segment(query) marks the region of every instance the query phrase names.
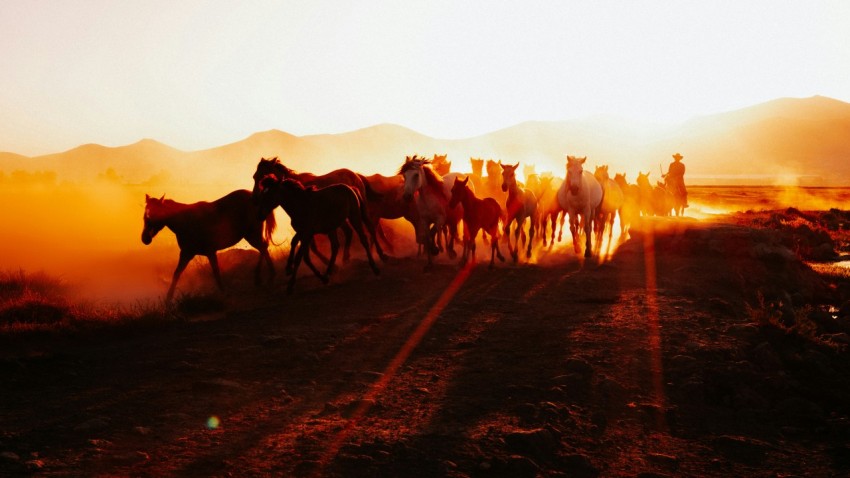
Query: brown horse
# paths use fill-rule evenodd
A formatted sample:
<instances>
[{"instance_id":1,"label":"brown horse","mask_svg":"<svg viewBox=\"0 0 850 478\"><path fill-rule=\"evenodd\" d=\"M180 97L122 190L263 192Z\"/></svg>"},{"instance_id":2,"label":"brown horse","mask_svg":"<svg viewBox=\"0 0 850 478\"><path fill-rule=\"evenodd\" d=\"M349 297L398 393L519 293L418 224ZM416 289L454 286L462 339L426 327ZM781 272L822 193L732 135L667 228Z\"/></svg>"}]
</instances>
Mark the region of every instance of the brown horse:
<instances>
[{"instance_id":1,"label":"brown horse","mask_svg":"<svg viewBox=\"0 0 850 478\"><path fill-rule=\"evenodd\" d=\"M515 173L520 163L512 166L500 164L502 171L502 190L508 193L506 204L507 213L504 230L510 252L514 262L518 262L518 255L520 235L524 235L524 225L527 217L529 221L529 232L527 242L527 258L531 258L533 241L538 222L537 199L532 191L521 187L517 184ZM512 249L510 241L510 232L511 224L515 221L517 225L515 232L515 243Z\"/></svg>"},{"instance_id":2,"label":"brown horse","mask_svg":"<svg viewBox=\"0 0 850 478\"><path fill-rule=\"evenodd\" d=\"M145 245L149 245L160 230L167 227L175 233L180 250L179 260L166 296L166 302L170 302L180 276L190 261L198 254L208 257L218 288L223 289L216 252L234 245L244 238L261 253L255 271L255 281L258 285L261 281L261 267L263 260L268 264L272 280L275 273L268 247L271 236L276 227L276 222L273 214L269 213L261 216L258 206L251 200L251 192L244 190L237 190L215 201L184 204L162 197L158 199L145 195L144 226L141 239Z\"/></svg>"},{"instance_id":3,"label":"brown horse","mask_svg":"<svg viewBox=\"0 0 850 478\"><path fill-rule=\"evenodd\" d=\"M326 187L335 184L345 184L351 186L359 194L361 199L367 199L375 195L374 191L368 188L360 175L348 169L342 168L320 176L307 172L300 173L284 165L277 157L267 159L261 158L253 176L254 186L251 194L257 195L259 188L259 183L264 177L273 176L279 180L288 179L294 179L306 186ZM345 236L345 244L343 250L343 261L348 261L350 254L350 246L352 238L352 231L348 225L344 224L341 228ZM287 270L291 271L292 266L293 254L297 247L297 243L294 237L291 244L290 260L287 265ZM380 259L385 260L386 256L377 241L373 241ZM374 237L374 224L371 224L369 233ZM314 243L312 247L319 257L325 260L317 251Z\"/></svg>"},{"instance_id":4,"label":"brown horse","mask_svg":"<svg viewBox=\"0 0 850 478\"><path fill-rule=\"evenodd\" d=\"M483 194L484 190L483 181L483 177L484 159L470 157L471 172L472 171L469 177L471 180L475 189L479 194Z\"/></svg>"},{"instance_id":5,"label":"brown horse","mask_svg":"<svg viewBox=\"0 0 850 478\"><path fill-rule=\"evenodd\" d=\"M541 196L538 197L538 216L539 220L538 231L538 235L541 236L544 246L553 247L557 233L559 242L561 239L566 213L561 206L557 198L557 191L561 184L561 180L551 175L541 175L540 182ZM548 235L547 226L551 226L551 239ZM561 228L559 233L557 227L559 224Z\"/></svg>"},{"instance_id":6,"label":"brown horse","mask_svg":"<svg viewBox=\"0 0 850 478\"><path fill-rule=\"evenodd\" d=\"M389 176L384 176L380 174L375 174L368 176L361 176L368 190L373 191L371 198L368 202L368 210L371 223L375 225L376 235L382 239L391 253L394 248L386 237L380 224L380 219L393 219L404 218L416 227L417 223L416 216L416 208L409 202L403 200L402 196L403 192L404 180L401 175Z\"/></svg>"},{"instance_id":7,"label":"brown horse","mask_svg":"<svg viewBox=\"0 0 850 478\"><path fill-rule=\"evenodd\" d=\"M452 161L447 161L447 154L440 155L434 154L431 164L433 169L441 176L445 176L450 173Z\"/></svg>"},{"instance_id":8,"label":"brown horse","mask_svg":"<svg viewBox=\"0 0 850 478\"><path fill-rule=\"evenodd\" d=\"M461 264L465 265L471 253L473 262L475 261L476 241L479 230L483 230L490 235L491 255L489 267L494 268L494 256L498 257L503 263L505 259L499 249L499 225L500 221L504 222L504 214L501 207L495 199L491 198L479 199L468 185L469 177L461 181L459 178L455 178L450 197L449 206L454 207L459 203L463 205L464 237L464 249Z\"/></svg>"},{"instance_id":9,"label":"brown horse","mask_svg":"<svg viewBox=\"0 0 850 478\"><path fill-rule=\"evenodd\" d=\"M625 173L617 173L613 179L620 187L624 194L624 202L622 210L621 219L624 227L624 231L627 233L631 226L639 220L640 212L640 191L638 186L634 184L629 184L626 179Z\"/></svg>"},{"instance_id":10,"label":"brown horse","mask_svg":"<svg viewBox=\"0 0 850 478\"><path fill-rule=\"evenodd\" d=\"M339 249L339 242L335 232L346 222L353 228L365 250L370 265L376 276L380 273L374 261L364 229L364 224L368 226L368 214L358 193L350 186L343 184L335 184L318 189L314 186L306 187L296 180L290 179L279 180L269 176L260 181L258 188L260 214L270 214L277 206L281 206L290 217L292 226L300 240L300 246L294 258L294 268L286 292L291 293L294 288L298 268L302 259L323 283L327 284ZM312 263L308 250L316 234L324 234L328 236L331 244L331 253L326 273L322 275Z\"/></svg>"}]
</instances>

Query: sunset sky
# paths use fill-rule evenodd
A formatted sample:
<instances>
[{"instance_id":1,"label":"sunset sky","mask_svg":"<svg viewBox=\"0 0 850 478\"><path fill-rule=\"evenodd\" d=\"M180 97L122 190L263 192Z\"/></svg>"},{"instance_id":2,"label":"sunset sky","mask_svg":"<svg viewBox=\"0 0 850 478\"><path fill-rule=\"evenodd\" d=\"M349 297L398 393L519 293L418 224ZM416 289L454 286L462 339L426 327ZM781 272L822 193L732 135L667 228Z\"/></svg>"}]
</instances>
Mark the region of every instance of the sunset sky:
<instances>
[{"instance_id":1,"label":"sunset sky","mask_svg":"<svg viewBox=\"0 0 850 478\"><path fill-rule=\"evenodd\" d=\"M184 150L204 149L235 141L258 131L278 129L298 135L343 132L385 122L400 124L436 138L464 138L530 120L563 120L604 114L661 123L742 107L779 97L823 95L850 102L850 1L707 1L703 2L641 1L323 1L227 1L5 0L0 3L0 115L0 150L32 155L63 151L85 143L119 146L150 137Z\"/></svg>"}]
</instances>

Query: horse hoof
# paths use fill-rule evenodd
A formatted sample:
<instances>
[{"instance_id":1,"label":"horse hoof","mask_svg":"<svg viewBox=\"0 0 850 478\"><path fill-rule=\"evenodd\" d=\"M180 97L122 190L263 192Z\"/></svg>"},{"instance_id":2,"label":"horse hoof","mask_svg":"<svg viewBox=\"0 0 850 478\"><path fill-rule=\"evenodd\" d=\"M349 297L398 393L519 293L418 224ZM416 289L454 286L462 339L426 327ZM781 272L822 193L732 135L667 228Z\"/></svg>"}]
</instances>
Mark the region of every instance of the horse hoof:
<instances>
[{"instance_id":1,"label":"horse hoof","mask_svg":"<svg viewBox=\"0 0 850 478\"><path fill-rule=\"evenodd\" d=\"M585 258L591 258L592 256L591 252L590 251L586 251L584 255Z\"/></svg>"},{"instance_id":2,"label":"horse hoof","mask_svg":"<svg viewBox=\"0 0 850 478\"><path fill-rule=\"evenodd\" d=\"M322 276L321 275L321 280L324 285L330 284L329 283L329 276L330 275L326 274Z\"/></svg>"}]
</instances>

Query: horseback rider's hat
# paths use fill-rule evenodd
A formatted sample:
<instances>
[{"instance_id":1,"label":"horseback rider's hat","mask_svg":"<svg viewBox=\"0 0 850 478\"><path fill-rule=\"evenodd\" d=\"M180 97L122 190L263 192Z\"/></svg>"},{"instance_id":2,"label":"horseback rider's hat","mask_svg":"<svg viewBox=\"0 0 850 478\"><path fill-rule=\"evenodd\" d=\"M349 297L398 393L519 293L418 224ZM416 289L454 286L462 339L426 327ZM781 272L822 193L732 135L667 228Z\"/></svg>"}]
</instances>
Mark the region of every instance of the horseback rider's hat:
<instances>
[{"instance_id":1,"label":"horseback rider's hat","mask_svg":"<svg viewBox=\"0 0 850 478\"><path fill-rule=\"evenodd\" d=\"M683 159L683 156L679 153L678 152L672 155L675 161L679 161Z\"/></svg>"}]
</instances>

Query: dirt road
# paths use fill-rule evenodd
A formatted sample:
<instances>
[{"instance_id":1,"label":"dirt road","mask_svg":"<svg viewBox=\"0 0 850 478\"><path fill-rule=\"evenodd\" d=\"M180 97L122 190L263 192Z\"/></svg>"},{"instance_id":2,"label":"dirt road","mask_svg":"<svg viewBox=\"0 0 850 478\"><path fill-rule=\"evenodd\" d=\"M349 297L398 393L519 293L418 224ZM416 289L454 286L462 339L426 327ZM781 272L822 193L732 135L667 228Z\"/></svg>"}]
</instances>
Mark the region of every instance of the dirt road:
<instances>
[{"instance_id":1,"label":"dirt road","mask_svg":"<svg viewBox=\"0 0 850 478\"><path fill-rule=\"evenodd\" d=\"M734 227L680 222L662 232L635 234L609 262L587 263L561 250L533 264L503 264L490 272L484 263L463 269L446 261L424 274L421 260L403 257L384 265L380 278L372 275L363 261L347 264L326 287L310 276L300 278L295 295L284 296L281 283L270 293L235 282L219 310L160 323L34 337L7 346L0 363L0 474L59 476L640 476L834 476L849 473L850 362L845 347L805 340L754 320L756 292L773 293L777 285L794 288L813 302L822 291L799 262L754 252L771 241Z\"/></svg>"}]
</instances>

